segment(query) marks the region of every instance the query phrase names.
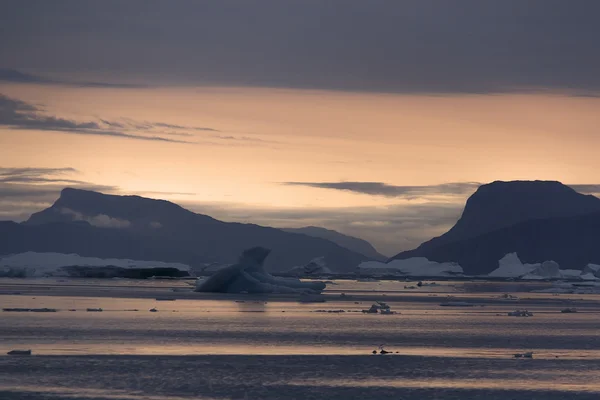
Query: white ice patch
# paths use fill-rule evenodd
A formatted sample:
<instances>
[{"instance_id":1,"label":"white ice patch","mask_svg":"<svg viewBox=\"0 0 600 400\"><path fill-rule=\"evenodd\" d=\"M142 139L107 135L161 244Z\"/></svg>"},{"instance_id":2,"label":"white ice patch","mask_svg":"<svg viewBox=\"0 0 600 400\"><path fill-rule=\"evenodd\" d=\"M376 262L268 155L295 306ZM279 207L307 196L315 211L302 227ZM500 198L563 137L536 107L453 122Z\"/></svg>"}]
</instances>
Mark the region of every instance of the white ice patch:
<instances>
[{"instance_id":1,"label":"white ice patch","mask_svg":"<svg viewBox=\"0 0 600 400\"><path fill-rule=\"evenodd\" d=\"M422 257L414 257L409 259L399 260L394 260L388 263L384 263L375 261L362 262L358 267L360 275L383 275L390 274L397 275L420 276L452 276L462 274L463 270L461 266L456 263L449 262L441 263L434 262Z\"/></svg>"},{"instance_id":2,"label":"white ice patch","mask_svg":"<svg viewBox=\"0 0 600 400\"><path fill-rule=\"evenodd\" d=\"M173 268L190 273L190 266L179 263L169 263L157 261L143 261L127 259L113 259L115 258L104 259L92 257L83 257L76 254L50 253L25 252L0 258L0 275L12 272L22 272L23 276L32 277L57 276L69 276L63 268L71 266L92 267L102 267L113 266L123 268Z\"/></svg>"}]
</instances>

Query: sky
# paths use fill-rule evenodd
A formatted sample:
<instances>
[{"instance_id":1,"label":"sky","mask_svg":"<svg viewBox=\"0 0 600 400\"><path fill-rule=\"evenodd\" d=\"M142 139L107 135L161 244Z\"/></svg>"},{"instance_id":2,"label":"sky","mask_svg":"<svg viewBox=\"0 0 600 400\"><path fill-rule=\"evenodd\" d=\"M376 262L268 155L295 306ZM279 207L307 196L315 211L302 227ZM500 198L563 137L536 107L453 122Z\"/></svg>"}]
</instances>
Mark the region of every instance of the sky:
<instances>
[{"instance_id":1,"label":"sky","mask_svg":"<svg viewBox=\"0 0 600 400\"><path fill-rule=\"evenodd\" d=\"M381 252L390 256L446 231L459 217L466 199L480 184L496 180L533 179L558 180L586 193L599 193L600 101L599 3L595 1L377 1L257 1L102 1L3 1L0 14L0 219L22 220L53 202L64 186L166 199L223 220L249 222L278 227L322 226L369 240Z\"/></svg>"}]
</instances>

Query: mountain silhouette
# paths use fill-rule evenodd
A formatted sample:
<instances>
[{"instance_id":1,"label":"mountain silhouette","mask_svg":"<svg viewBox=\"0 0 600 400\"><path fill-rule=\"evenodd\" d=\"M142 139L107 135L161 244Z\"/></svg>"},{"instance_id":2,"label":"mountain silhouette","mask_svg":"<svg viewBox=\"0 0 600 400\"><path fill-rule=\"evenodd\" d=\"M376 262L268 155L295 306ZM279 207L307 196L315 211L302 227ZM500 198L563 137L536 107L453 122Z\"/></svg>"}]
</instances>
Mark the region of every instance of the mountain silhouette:
<instances>
[{"instance_id":1,"label":"mountain silhouette","mask_svg":"<svg viewBox=\"0 0 600 400\"><path fill-rule=\"evenodd\" d=\"M520 181L504 182L499 181L481 186L468 200L461 218L448 232L424 243L414 250L402 252L390 259L404 259L412 257L426 257L433 261L457 261L468 274L485 274L497 267L497 261L507 253L517 252L522 261L531 263L552 260L559 262L563 268L583 268L587 263L600 261L600 251L589 243L600 238L600 199L590 195L583 195L557 181Z\"/></svg>"},{"instance_id":2,"label":"mountain silhouette","mask_svg":"<svg viewBox=\"0 0 600 400\"><path fill-rule=\"evenodd\" d=\"M324 256L326 264L333 270L343 272L352 270L361 262L369 258L324 239L252 224L226 223L205 215L194 213L168 201L132 196L107 195L97 192L66 188L52 206L31 216L26 222L19 224L9 221L0 223L0 235L6 239L0 242L0 254L20 253L25 251L71 253L102 258L123 258L184 263L193 266L199 266L206 263L234 263L241 252L251 247L262 246L273 250L265 266L271 271L284 270L310 262L314 258Z\"/></svg>"}]
</instances>

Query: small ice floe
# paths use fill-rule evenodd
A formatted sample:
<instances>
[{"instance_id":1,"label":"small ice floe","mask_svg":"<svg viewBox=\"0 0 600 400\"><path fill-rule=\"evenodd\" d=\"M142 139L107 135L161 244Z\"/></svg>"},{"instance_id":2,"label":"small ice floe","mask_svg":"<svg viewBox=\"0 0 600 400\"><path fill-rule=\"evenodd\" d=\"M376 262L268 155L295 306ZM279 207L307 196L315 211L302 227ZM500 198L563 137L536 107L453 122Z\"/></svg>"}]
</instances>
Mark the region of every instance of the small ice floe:
<instances>
[{"instance_id":1,"label":"small ice floe","mask_svg":"<svg viewBox=\"0 0 600 400\"><path fill-rule=\"evenodd\" d=\"M384 345L381 345L377 348L379 349L379 353L377 350L373 350L372 353L373 354L378 354L378 353L382 355L388 354L392 354L394 352L392 351L387 351L384 349Z\"/></svg>"},{"instance_id":2,"label":"small ice floe","mask_svg":"<svg viewBox=\"0 0 600 400\"><path fill-rule=\"evenodd\" d=\"M561 313L576 313L578 312L576 308L566 308L561 310Z\"/></svg>"},{"instance_id":3,"label":"small ice floe","mask_svg":"<svg viewBox=\"0 0 600 400\"><path fill-rule=\"evenodd\" d=\"M89 312L101 312L104 310L101 308L87 308L86 311Z\"/></svg>"},{"instance_id":4,"label":"small ice floe","mask_svg":"<svg viewBox=\"0 0 600 400\"><path fill-rule=\"evenodd\" d=\"M523 353L518 353L514 354L514 358L527 358L532 359L533 357L533 352L527 352Z\"/></svg>"},{"instance_id":5,"label":"small ice floe","mask_svg":"<svg viewBox=\"0 0 600 400\"><path fill-rule=\"evenodd\" d=\"M391 310L389 305L383 302L376 302L376 304L373 304L370 308L366 310L362 310L362 313L369 314L376 314L380 313L382 315L393 315L398 313Z\"/></svg>"},{"instance_id":6,"label":"small ice floe","mask_svg":"<svg viewBox=\"0 0 600 400\"><path fill-rule=\"evenodd\" d=\"M523 317L529 317L533 316L533 313L528 311L529 310L514 310L516 311L508 312L507 314L508 316Z\"/></svg>"},{"instance_id":7,"label":"small ice floe","mask_svg":"<svg viewBox=\"0 0 600 400\"><path fill-rule=\"evenodd\" d=\"M12 350L8 352L7 355L12 355L27 356L32 354L32 351L30 350Z\"/></svg>"},{"instance_id":8,"label":"small ice floe","mask_svg":"<svg viewBox=\"0 0 600 400\"><path fill-rule=\"evenodd\" d=\"M5 312L57 312L57 309L47 308L3 308L4 313Z\"/></svg>"},{"instance_id":9,"label":"small ice floe","mask_svg":"<svg viewBox=\"0 0 600 400\"><path fill-rule=\"evenodd\" d=\"M363 313L370 314L377 314L379 310L379 306L375 304L373 304L370 308L366 310L362 310Z\"/></svg>"},{"instance_id":10,"label":"small ice floe","mask_svg":"<svg viewBox=\"0 0 600 400\"><path fill-rule=\"evenodd\" d=\"M472 307L475 305L474 304L466 302L460 301L449 301L447 302L441 303L440 306L449 307Z\"/></svg>"},{"instance_id":11,"label":"small ice floe","mask_svg":"<svg viewBox=\"0 0 600 400\"><path fill-rule=\"evenodd\" d=\"M148 311L150 312L157 312L159 311L155 308L153 308Z\"/></svg>"}]
</instances>

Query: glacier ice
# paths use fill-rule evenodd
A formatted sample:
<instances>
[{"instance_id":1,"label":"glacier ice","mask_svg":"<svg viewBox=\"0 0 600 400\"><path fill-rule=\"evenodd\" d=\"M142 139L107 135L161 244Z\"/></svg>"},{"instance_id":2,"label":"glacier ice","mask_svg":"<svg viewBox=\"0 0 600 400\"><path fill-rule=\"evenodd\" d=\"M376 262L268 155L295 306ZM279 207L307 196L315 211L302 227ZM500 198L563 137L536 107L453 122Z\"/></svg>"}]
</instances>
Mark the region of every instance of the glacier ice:
<instances>
[{"instance_id":1,"label":"glacier ice","mask_svg":"<svg viewBox=\"0 0 600 400\"><path fill-rule=\"evenodd\" d=\"M298 279L276 277L268 273L264 266L264 261L269 254L271 250L261 247L254 247L243 252L236 264L222 268L206 279L198 279L195 288L195 292L250 293L320 293L327 286L322 282L303 282Z\"/></svg>"},{"instance_id":2,"label":"glacier ice","mask_svg":"<svg viewBox=\"0 0 600 400\"><path fill-rule=\"evenodd\" d=\"M439 263L431 261L424 257L412 257L414 258L394 260L388 263L384 263L376 261L369 261L361 263L358 267L360 275L383 275L390 274L394 275L423 276L455 276L463 273L462 267L456 263L451 262Z\"/></svg>"}]
</instances>

